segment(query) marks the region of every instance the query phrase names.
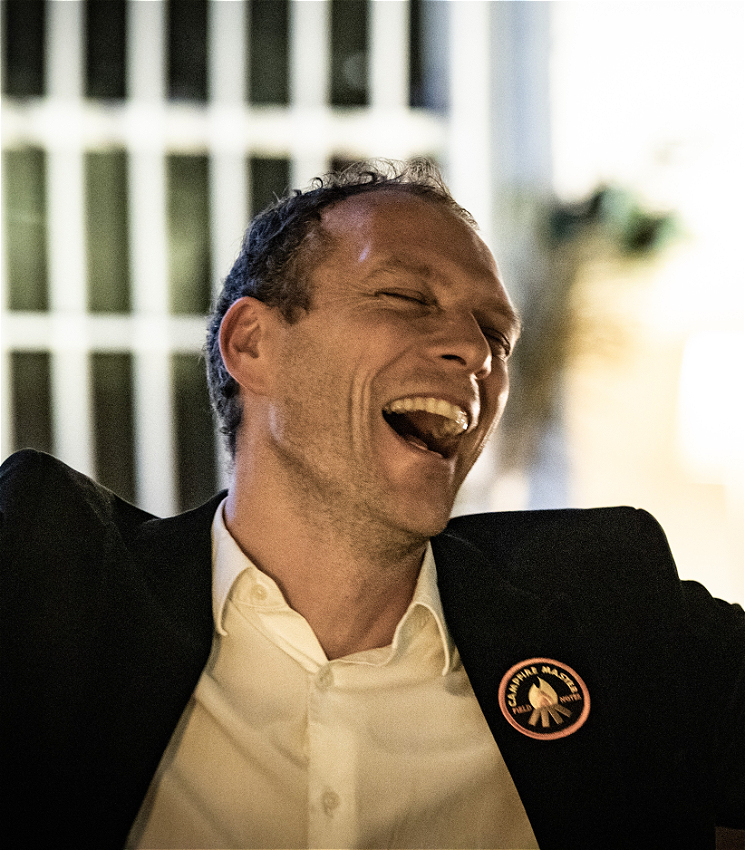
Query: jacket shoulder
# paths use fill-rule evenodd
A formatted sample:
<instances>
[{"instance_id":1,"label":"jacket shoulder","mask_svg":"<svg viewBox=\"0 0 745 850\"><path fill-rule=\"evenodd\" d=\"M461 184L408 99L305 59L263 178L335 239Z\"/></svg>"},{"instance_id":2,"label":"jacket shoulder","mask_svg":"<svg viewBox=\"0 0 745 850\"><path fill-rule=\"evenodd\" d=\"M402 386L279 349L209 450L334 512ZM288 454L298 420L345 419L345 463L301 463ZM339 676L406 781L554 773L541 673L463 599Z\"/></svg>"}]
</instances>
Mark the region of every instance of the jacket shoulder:
<instances>
[{"instance_id":1,"label":"jacket shoulder","mask_svg":"<svg viewBox=\"0 0 745 850\"><path fill-rule=\"evenodd\" d=\"M130 504L105 487L48 454L30 449L25 449L10 456L0 467L0 509L4 528L32 524L38 535L39 523L53 522L57 527L67 520L73 523L67 527L68 532L85 524L86 520L116 524L125 534L153 517L148 513Z\"/></svg>"},{"instance_id":2,"label":"jacket shoulder","mask_svg":"<svg viewBox=\"0 0 745 850\"><path fill-rule=\"evenodd\" d=\"M459 516L451 519L445 532L484 543L496 539L507 539L513 542L526 541L538 535L548 534L555 538L576 540L578 534L582 538L612 537L648 531L653 528L661 532L661 528L653 516L645 510L626 506L580 509L554 509L492 512Z\"/></svg>"},{"instance_id":3,"label":"jacket shoulder","mask_svg":"<svg viewBox=\"0 0 745 850\"><path fill-rule=\"evenodd\" d=\"M580 585L586 581L596 585L599 579L612 590L633 585L659 590L663 584L669 590L679 586L679 578L665 533L657 521L647 511L624 506L604 508L500 512L457 517L451 520L441 537L476 549L488 562L497 565L504 578L533 591L562 591L562 583Z\"/></svg>"},{"instance_id":4,"label":"jacket shoulder","mask_svg":"<svg viewBox=\"0 0 745 850\"><path fill-rule=\"evenodd\" d=\"M127 551L143 526L151 519L151 515L129 504L106 488L47 454L26 449L10 457L0 468L0 550L2 557L3 605L12 616L36 610L49 612L56 599L60 617L81 607L82 587L91 586L94 596L122 579L121 568L130 562Z\"/></svg>"},{"instance_id":5,"label":"jacket shoulder","mask_svg":"<svg viewBox=\"0 0 745 850\"><path fill-rule=\"evenodd\" d=\"M127 589L147 587L147 593L159 600L158 605L180 620L188 621L182 588L187 587L208 600L211 577L211 523L224 491L196 509L163 520L130 504L106 488L47 454L29 450L12 455L0 468L0 550L3 560L3 580L7 588L3 605L14 599L19 611L39 598L68 599L73 607L81 607L74 594L78 592L91 600L98 593L98 605L116 602ZM210 604L205 606L211 622Z\"/></svg>"},{"instance_id":6,"label":"jacket shoulder","mask_svg":"<svg viewBox=\"0 0 745 850\"><path fill-rule=\"evenodd\" d=\"M6 732L3 756L14 781L12 812L42 811L31 835L81 836L78 846L104 846L95 837L115 834L121 847L160 759L208 658L212 637L210 524L216 508L215 499L193 512L158 520L52 457L35 452L22 452L8 459L0 471L2 590L0 594L0 639L3 645L4 683L14 700L5 700L2 710Z\"/></svg>"}]
</instances>

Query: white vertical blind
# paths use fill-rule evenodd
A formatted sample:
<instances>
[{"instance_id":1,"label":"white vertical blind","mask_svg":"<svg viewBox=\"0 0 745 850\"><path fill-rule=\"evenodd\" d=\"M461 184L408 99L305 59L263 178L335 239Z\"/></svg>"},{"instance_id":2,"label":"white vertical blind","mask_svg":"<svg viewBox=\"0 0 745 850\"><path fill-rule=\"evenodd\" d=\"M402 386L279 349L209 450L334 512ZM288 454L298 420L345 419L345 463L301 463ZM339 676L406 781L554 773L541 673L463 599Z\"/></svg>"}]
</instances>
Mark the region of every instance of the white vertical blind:
<instances>
[{"instance_id":1,"label":"white vertical blind","mask_svg":"<svg viewBox=\"0 0 745 850\"><path fill-rule=\"evenodd\" d=\"M492 229L491 160L490 120L492 105L490 72L491 3L470 1L450 3L450 56L458 59L450 62L450 107L447 164L450 187L455 197L474 215L487 239Z\"/></svg>"},{"instance_id":2,"label":"white vertical blind","mask_svg":"<svg viewBox=\"0 0 745 850\"><path fill-rule=\"evenodd\" d=\"M326 149L328 134L326 113L330 88L330 25L331 3L327 0L313 0L309 2L296 2L291 3L290 26L290 99L294 125L289 147L292 153L291 182L293 186L303 186L315 175L326 171L328 154Z\"/></svg>"},{"instance_id":3,"label":"white vertical blind","mask_svg":"<svg viewBox=\"0 0 745 850\"><path fill-rule=\"evenodd\" d=\"M173 513L177 506L174 458L173 400L168 332L168 277L165 157L162 140L166 117L164 113L166 20L164 2L135 2L128 5L128 46L127 86L135 108L132 112L132 136L128 159L128 176L133 319L133 403L135 438L135 477L137 502L145 509L160 515Z\"/></svg>"},{"instance_id":4,"label":"white vertical blind","mask_svg":"<svg viewBox=\"0 0 745 850\"><path fill-rule=\"evenodd\" d=\"M210 197L212 278L214 290L219 291L220 282L231 266L240 245L240 236L247 224L248 196L245 143L240 133L235 128L241 126L246 95L247 37L247 5L235 2L214 3L209 4L208 35L208 85L212 134L216 144L210 159ZM226 140L232 140L233 144L226 144Z\"/></svg>"},{"instance_id":5,"label":"white vertical blind","mask_svg":"<svg viewBox=\"0 0 745 850\"><path fill-rule=\"evenodd\" d=\"M408 107L409 93L409 5L401 0L373 0L370 6L371 20L371 33L369 59L371 94L371 104L374 109L387 110L403 110Z\"/></svg>"},{"instance_id":6,"label":"white vertical blind","mask_svg":"<svg viewBox=\"0 0 745 850\"><path fill-rule=\"evenodd\" d=\"M84 473L94 474L88 350L83 319L86 311L86 292L84 156L77 117L81 107L83 54L82 3L54 3L48 5L46 88L53 113L58 115L57 133L49 140L47 156L47 211L50 305L56 320L53 326L51 372L53 450L60 458Z\"/></svg>"}]
</instances>

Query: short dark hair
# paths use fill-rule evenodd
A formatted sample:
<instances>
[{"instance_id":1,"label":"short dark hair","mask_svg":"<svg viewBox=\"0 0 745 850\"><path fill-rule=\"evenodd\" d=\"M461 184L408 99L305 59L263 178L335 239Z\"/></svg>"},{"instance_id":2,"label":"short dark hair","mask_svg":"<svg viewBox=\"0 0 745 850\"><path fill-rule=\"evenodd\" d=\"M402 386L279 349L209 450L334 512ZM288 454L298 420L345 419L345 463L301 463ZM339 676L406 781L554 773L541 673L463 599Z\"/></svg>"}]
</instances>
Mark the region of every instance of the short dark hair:
<instances>
[{"instance_id":1,"label":"short dark hair","mask_svg":"<svg viewBox=\"0 0 745 850\"><path fill-rule=\"evenodd\" d=\"M309 277L325 245L321 225L321 211L352 196L377 191L392 190L420 196L445 206L475 230L477 225L471 214L454 200L437 166L427 159L417 158L406 162L379 160L355 163L344 169L314 179L306 191L296 190L272 204L253 219L245 235L239 255L225 281L210 318L205 349L210 397L222 432L226 437L231 456L235 454L237 433L242 417L242 407L237 383L228 372L222 359L219 341L221 323L230 306L241 297L251 296L277 309L288 323L293 323L311 308L312 294Z\"/></svg>"}]
</instances>

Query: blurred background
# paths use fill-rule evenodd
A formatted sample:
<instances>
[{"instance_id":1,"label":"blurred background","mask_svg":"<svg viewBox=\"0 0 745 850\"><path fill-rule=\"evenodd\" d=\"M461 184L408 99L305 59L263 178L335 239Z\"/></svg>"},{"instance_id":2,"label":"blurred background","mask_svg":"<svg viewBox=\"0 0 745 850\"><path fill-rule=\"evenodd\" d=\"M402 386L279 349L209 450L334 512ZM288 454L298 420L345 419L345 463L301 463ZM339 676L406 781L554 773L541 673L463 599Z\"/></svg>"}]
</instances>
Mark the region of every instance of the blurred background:
<instances>
[{"instance_id":1,"label":"blurred background","mask_svg":"<svg viewBox=\"0 0 745 850\"><path fill-rule=\"evenodd\" d=\"M230 267L249 217L289 187L305 186L313 176L357 158L428 156L440 163L455 197L475 215L525 319L525 336L515 356L512 396L504 423L465 484L455 512L629 504L650 510L664 526L683 577L700 579L719 597L743 600L743 206L744 2L529 2L505 0L2 0L2 456L27 445L50 452L156 514L195 506L227 482L225 460L209 411L201 350L208 305Z\"/></svg>"}]
</instances>

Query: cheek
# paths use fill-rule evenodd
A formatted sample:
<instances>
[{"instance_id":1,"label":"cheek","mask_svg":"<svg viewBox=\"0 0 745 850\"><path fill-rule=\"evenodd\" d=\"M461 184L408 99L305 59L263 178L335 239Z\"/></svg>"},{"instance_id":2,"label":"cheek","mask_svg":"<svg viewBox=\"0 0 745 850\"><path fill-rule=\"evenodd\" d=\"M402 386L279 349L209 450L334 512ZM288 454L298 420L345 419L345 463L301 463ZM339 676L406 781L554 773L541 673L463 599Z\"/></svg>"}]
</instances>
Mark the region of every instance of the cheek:
<instances>
[{"instance_id":1,"label":"cheek","mask_svg":"<svg viewBox=\"0 0 745 850\"><path fill-rule=\"evenodd\" d=\"M335 339L326 339L322 345L316 337L310 337L292 348L282 360L278 374L280 389L278 394L285 414L290 420L307 428L314 427L327 432L345 421L345 409L350 392L350 370L343 346Z\"/></svg>"},{"instance_id":2,"label":"cheek","mask_svg":"<svg viewBox=\"0 0 745 850\"><path fill-rule=\"evenodd\" d=\"M503 411L509 395L509 377L507 365L504 361L496 361L489 378L488 382L485 386L483 396L485 410L498 421Z\"/></svg>"}]
</instances>

